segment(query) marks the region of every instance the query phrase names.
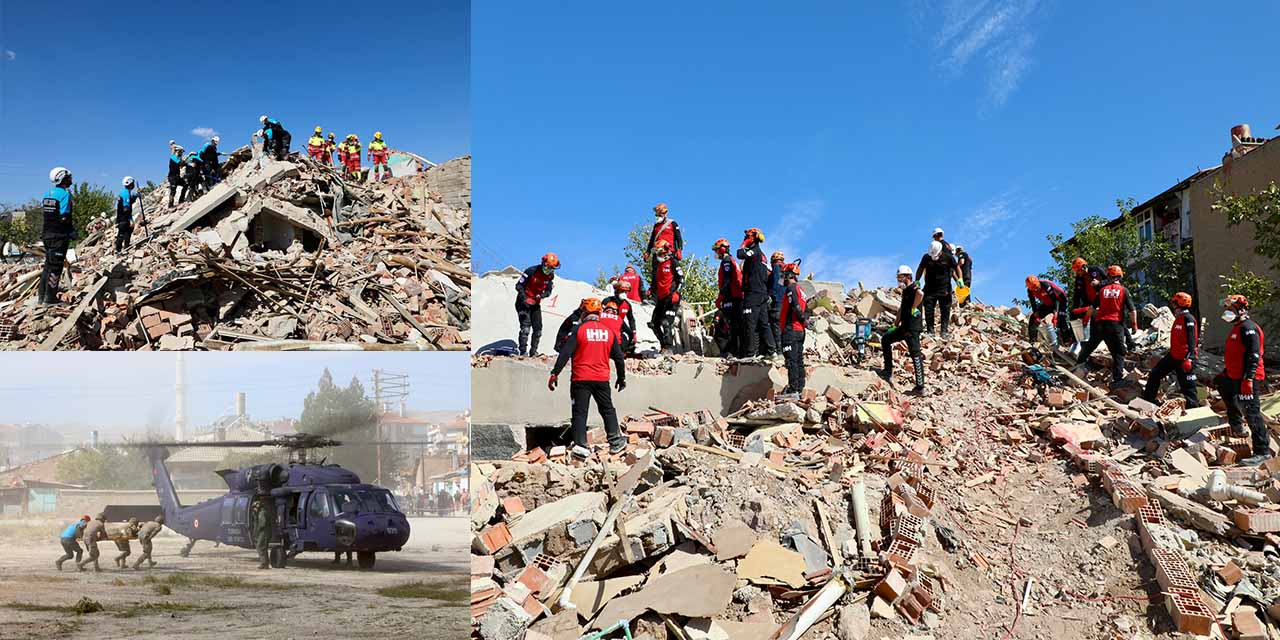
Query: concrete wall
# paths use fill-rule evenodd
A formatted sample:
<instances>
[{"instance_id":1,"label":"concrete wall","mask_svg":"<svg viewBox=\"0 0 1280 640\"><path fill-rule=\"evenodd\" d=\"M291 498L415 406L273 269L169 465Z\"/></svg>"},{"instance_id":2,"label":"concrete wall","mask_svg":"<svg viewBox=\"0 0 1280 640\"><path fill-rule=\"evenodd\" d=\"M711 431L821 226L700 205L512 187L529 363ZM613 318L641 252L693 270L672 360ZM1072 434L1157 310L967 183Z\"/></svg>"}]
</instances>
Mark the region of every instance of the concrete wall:
<instances>
[{"instance_id":1,"label":"concrete wall","mask_svg":"<svg viewBox=\"0 0 1280 640\"><path fill-rule=\"evenodd\" d=\"M1211 210L1213 199L1211 192L1216 181L1220 183L1228 193L1245 194L1267 186L1272 181L1280 182L1280 139L1274 139L1242 157L1231 160L1229 169L1216 171L1190 185L1191 226L1194 244L1196 285L1201 314L1208 318L1203 340L1206 348L1221 351L1228 327L1220 318L1218 302L1226 293L1221 287L1220 275L1229 274L1233 264L1238 263L1241 267L1280 282L1280 273L1268 269L1267 260L1253 253L1255 227L1250 222L1228 228L1224 216ZM1275 335L1280 328L1264 326L1264 333Z\"/></svg>"},{"instance_id":2,"label":"concrete wall","mask_svg":"<svg viewBox=\"0 0 1280 640\"><path fill-rule=\"evenodd\" d=\"M160 505L155 490L138 490L134 491L114 490L81 490L63 489L58 491L57 508L51 517L62 518L76 518L85 514L93 515L101 511L108 505ZM226 491L179 491L179 497L184 506L224 495Z\"/></svg>"},{"instance_id":3,"label":"concrete wall","mask_svg":"<svg viewBox=\"0 0 1280 640\"><path fill-rule=\"evenodd\" d=\"M612 394L620 416L642 414L655 407L668 412L677 413L708 409L719 414L732 413L748 399L764 397L770 387L779 392L786 384L785 370L781 366L755 365L738 365L722 375L716 372L720 365L717 360L689 358L675 362L670 375L644 375L628 373L626 390ZM570 416L569 373L562 372L562 382L554 393L545 388L551 365L543 362L496 358L487 367L472 369L473 439L477 430L474 425L551 425L567 423ZM847 373L838 367L823 364L812 367L806 386L821 392L830 384L852 393L858 392L874 380L874 375L866 371ZM588 418L589 424L598 426L601 422L593 407ZM473 443L473 455L479 456Z\"/></svg>"}]
</instances>

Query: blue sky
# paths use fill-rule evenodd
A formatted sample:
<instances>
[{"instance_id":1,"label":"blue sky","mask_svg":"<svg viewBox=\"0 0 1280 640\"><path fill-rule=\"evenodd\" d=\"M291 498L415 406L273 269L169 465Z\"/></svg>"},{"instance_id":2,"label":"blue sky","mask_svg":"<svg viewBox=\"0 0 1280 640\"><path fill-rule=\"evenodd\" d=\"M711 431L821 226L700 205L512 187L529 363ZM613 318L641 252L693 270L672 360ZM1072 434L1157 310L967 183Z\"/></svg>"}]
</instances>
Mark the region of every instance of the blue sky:
<instances>
[{"instance_id":1,"label":"blue sky","mask_svg":"<svg viewBox=\"0 0 1280 640\"><path fill-rule=\"evenodd\" d=\"M328 367L336 384L346 387L354 374L372 395L372 370L409 374L408 408L425 411L470 409L469 355L462 353L331 352L303 353L236 353L206 352L186 354L187 415L190 426L201 426L218 417L234 413L236 391L245 391L248 414L255 418L300 417L305 396L314 389L324 368ZM118 352L113 354L12 352L4 354L5 367L0 368L0 405L6 408L2 422L88 426L113 434L121 427L161 426L165 432L171 427L174 414L176 354Z\"/></svg>"},{"instance_id":2,"label":"blue sky","mask_svg":"<svg viewBox=\"0 0 1280 640\"><path fill-rule=\"evenodd\" d=\"M1231 6L1185 2L1150 4L1145 12L1125 3L1014 0L893 3L734 1L625 5L598 2L478 3L473 13L473 104L476 135L474 252L477 270L534 264L545 250L559 252L566 277L589 279L602 267L619 263L626 232L637 222L650 223L653 203L666 201L692 249L705 256L717 236L737 242L748 225L765 229L768 250L783 249L825 278L887 283L899 262L916 266L936 225L975 256L975 295L1002 304L1023 293L1023 277L1048 265L1046 236L1089 214L1114 215L1118 196L1144 200L1203 167L1215 166L1229 146L1229 127L1250 122L1255 135L1271 136L1280 116L1280 74L1269 39L1246 34L1268 33L1280 17L1280 4L1257 2Z\"/></svg>"},{"instance_id":3,"label":"blue sky","mask_svg":"<svg viewBox=\"0 0 1280 640\"><path fill-rule=\"evenodd\" d=\"M191 151L205 140L199 129L219 131L224 150L247 144L263 112L277 118L292 133L295 150L303 147L316 124L343 136L355 132L365 142L379 129L389 144L441 161L470 153L470 5L466 0L431 0L427 2L245 2L189 3L29 2L0 0L0 203L22 203L48 189L47 173L53 166L66 165L76 177L118 189L123 175L159 182L167 174L167 141L174 138Z\"/></svg>"}]
</instances>

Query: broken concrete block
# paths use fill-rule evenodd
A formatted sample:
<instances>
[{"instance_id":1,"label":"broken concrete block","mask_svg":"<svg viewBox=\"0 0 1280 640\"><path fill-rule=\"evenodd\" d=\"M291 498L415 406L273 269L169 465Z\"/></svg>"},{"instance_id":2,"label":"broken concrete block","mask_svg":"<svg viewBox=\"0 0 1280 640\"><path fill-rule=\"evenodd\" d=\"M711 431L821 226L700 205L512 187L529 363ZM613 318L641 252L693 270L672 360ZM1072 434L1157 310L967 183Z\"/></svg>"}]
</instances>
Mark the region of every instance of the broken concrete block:
<instances>
[{"instance_id":1,"label":"broken concrete block","mask_svg":"<svg viewBox=\"0 0 1280 640\"><path fill-rule=\"evenodd\" d=\"M236 196L237 190L231 186L226 181L215 186L191 204L183 216L170 227L170 231L186 230L206 216L213 212Z\"/></svg>"},{"instance_id":2,"label":"broken concrete block","mask_svg":"<svg viewBox=\"0 0 1280 640\"><path fill-rule=\"evenodd\" d=\"M597 529L604 519L606 494L593 492L575 494L543 505L526 513L510 527L511 542L519 546L532 540L542 540L553 530L558 529L569 535L568 528L570 524L586 521L592 522ZM583 529L576 529L584 536Z\"/></svg>"},{"instance_id":3,"label":"broken concrete block","mask_svg":"<svg viewBox=\"0 0 1280 640\"><path fill-rule=\"evenodd\" d=\"M480 636L483 640L521 640L524 636L525 630L534 619L522 606L504 595L491 605L479 622L478 629Z\"/></svg>"},{"instance_id":4,"label":"broken concrete block","mask_svg":"<svg viewBox=\"0 0 1280 640\"><path fill-rule=\"evenodd\" d=\"M1215 413L1211 407L1204 406L1186 410L1185 414L1176 421L1178 432L1182 435L1191 435L1204 428L1217 426L1224 421Z\"/></svg>"}]
</instances>

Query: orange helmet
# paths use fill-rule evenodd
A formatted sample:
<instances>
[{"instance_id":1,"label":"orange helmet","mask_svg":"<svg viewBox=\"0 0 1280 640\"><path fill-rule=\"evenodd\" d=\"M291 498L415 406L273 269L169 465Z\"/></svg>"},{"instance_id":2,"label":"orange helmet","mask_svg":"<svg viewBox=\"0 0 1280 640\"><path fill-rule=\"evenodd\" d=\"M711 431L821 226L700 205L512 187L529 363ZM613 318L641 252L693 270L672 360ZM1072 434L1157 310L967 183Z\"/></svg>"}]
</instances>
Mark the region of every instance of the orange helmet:
<instances>
[{"instance_id":1,"label":"orange helmet","mask_svg":"<svg viewBox=\"0 0 1280 640\"><path fill-rule=\"evenodd\" d=\"M1119 278L1124 277L1124 271L1120 266L1116 265L1112 265L1107 268L1106 273L1108 277Z\"/></svg>"},{"instance_id":2,"label":"orange helmet","mask_svg":"<svg viewBox=\"0 0 1280 640\"><path fill-rule=\"evenodd\" d=\"M613 289L617 292L628 292L632 290L632 286L630 282L619 278L614 280L613 285Z\"/></svg>"},{"instance_id":3,"label":"orange helmet","mask_svg":"<svg viewBox=\"0 0 1280 640\"><path fill-rule=\"evenodd\" d=\"M1080 274L1088 264L1086 260L1082 257L1076 257L1072 263L1072 269L1075 274Z\"/></svg>"},{"instance_id":4,"label":"orange helmet","mask_svg":"<svg viewBox=\"0 0 1280 640\"><path fill-rule=\"evenodd\" d=\"M654 253L662 253L670 251L671 245L667 240L663 239L658 239L654 244Z\"/></svg>"},{"instance_id":5,"label":"orange helmet","mask_svg":"<svg viewBox=\"0 0 1280 640\"><path fill-rule=\"evenodd\" d=\"M1179 292L1172 296L1172 301L1175 306L1182 308L1188 308L1192 306L1192 297L1187 293L1183 292Z\"/></svg>"},{"instance_id":6,"label":"orange helmet","mask_svg":"<svg viewBox=\"0 0 1280 640\"><path fill-rule=\"evenodd\" d=\"M771 263L785 262L785 257L782 251L775 251L771 256Z\"/></svg>"},{"instance_id":7,"label":"orange helmet","mask_svg":"<svg viewBox=\"0 0 1280 640\"><path fill-rule=\"evenodd\" d=\"M754 239L759 242L764 243L765 237L761 230L755 227L744 230L744 242L748 242Z\"/></svg>"},{"instance_id":8,"label":"orange helmet","mask_svg":"<svg viewBox=\"0 0 1280 640\"><path fill-rule=\"evenodd\" d=\"M1027 289L1033 291L1038 291L1041 285L1038 276L1030 275L1026 277L1025 281Z\"/></svg>"},{"instance_id":9,"label":"orange helmet","mask_svg":"<svg viewBox=\"0 0 1280 640\"><path fill-rule=\"evenodd\" d=\"M728 240L724 238L719 238L721 239L716 240L712 248L714 253L719 253L722 248L727 253L730 249L730 244Z\"/></svg>"},{"instance_id":10,"label":"orange helmet","mask_svg":"<svg viewBox=\"0 0 1280 640\"><path fill-rule=\"evenodd\" d=\"M1223 302L1224 307L1237 311L1243 310L1249 308L1249 302L1245 296L1237 294L1233 294L1228 296Z\"/></svg>"},{"instance_id":11,"label":"orange helmet","mask_svg":"<svg viewBox=\"0 0 1280 640\"><path fill-rule=\"evenodd\" d=\"M784 275L792 275L798 278L800 274L800 267L799 263L793 263L787 263L782 265L781 272Z\"/></svg>"},{"instance_id":12,"label":"orange helmet","mask_svg":"<svg viewBox=\"0 0 1280 640\"><path fill-rule=\"evenodd\" d=\"M668 212L668 206L664 203L659 203L653 207L654 214L666 215Z\"/></svg>"},{"instance_id":13,"label":"orange helmet","mask_svg":"<svg viewBox=\"0 0 1280 640\"><path fill-rule=\"evenodd\" d=\"M610 298L605 300L601 303L603 308L611 308L615 310L619 310L619 303L616 299Z\"/></svg>"},{"instance_id":14,"label":"orange helmet","mask_svg":"<svg viewBox=\"0 0 1280 640\"><path fill-rule=\"evenodd\" d=\"M560 267L560 262L558 256L554 253L549 252L542 257L541 265L555 269Z\"/></svg>"},{"instance_id":15,"label":"orange helmet","mask_svg":"<svg viewBox=\"0 0 1280 640\"><path fill-rule=\"evenodd\" d=\"M591 314L596 314L600 312L602 308L601 301L596 298L584 298L581 302L580 308L584 313Z\"/></svg>"}]
</instances>

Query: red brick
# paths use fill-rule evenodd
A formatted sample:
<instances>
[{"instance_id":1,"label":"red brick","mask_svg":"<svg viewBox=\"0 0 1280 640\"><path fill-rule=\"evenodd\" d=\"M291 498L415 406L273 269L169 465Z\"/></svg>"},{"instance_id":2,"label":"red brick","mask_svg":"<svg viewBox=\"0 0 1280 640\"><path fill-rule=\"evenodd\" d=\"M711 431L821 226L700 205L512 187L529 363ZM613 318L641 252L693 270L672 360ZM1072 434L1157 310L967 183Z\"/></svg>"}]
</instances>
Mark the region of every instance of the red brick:
<instances>
[{"instance_id":1,"label":"red brick","mask_svg":"<svg viewBox=\"0 0 1280 640\"><path fill-rule=\"evenodd\" d=\"M513 540L509 530L505 523L498 523L487 528L481 531L479 535L482 545L488 554L493 554L505 547Z\"/></svg>"},{"instance_id":2,"label":"red brick","mask_svg":"<svg viewBox=\"0 0 1280 640\"><path fill-rule=\"evenodd\" d=\"M905 578L899 570L895 569L891 569L879 583L874 587L874 594L891 603L895 602L908 591L909 587Z\"/></svg>"},{"instance_id":3,"label":"red brick","mask_svg":"<svg viewBox=\"0 0 1280 640\"><path fill-rule=\"evenodd\" d=\"M1238 528L1249 533L1263 533L1280 532L1280 512L1257 508L1237 508L1233 513L1233 520Z\"/></svg>"},{"instance_id":4,"label":"red brick","mask_svg":"<svg viewBox=\"0 0 1280 640\"><path fill-rule=\"evenodd\" d=\"M587 442L588 446L601 445L606 444L608 440L607 433L603 427L596 427L587 431Z\"/></svg>"},{"instance_id":5,"label":"red brick","mask_svg":"<svg viewBox=\"0 0 1280 640\"><path fill-rule=\"evenodd\" d=\"M1232 624L1239 640L1268 640L1268 635L1253 607L1240 607L1232 614Z\"/></svg>"},{"instance_id":6,"label":"red brick","mask_svg":"<svg viewBox=\"0 0 1280 640\"><path fill-rule=\"evenodd\" d=\"M654 442L656 446L664 448L674 445L675 427L664 426L662 427L657 427L654 433Z\"/></svg>"},{"instance_id":7,"label":"red brick","mask_svg":"<svg viewBox=\"0 0 1280 640\"><path fill-rule=\"evenodd\" d=\"M1237 458L1237 454L1235 450L1225 447L1218 449L1217 456L1217 464L1224 466L1234 464Z\"/></svg>"},{"instance_id":8,"label":"red brick","mask_svg":"<svg viewBox=\"0 0 1280 640\"><path fill-rule=\"evenodd\" d=\"M550 595L550 590L555 588L552 579L541 569L534 565L528 565L516 580L529 588L531 592L539 597L545 597Z\"/></svg>"},{"instance_id":9,"label":"red brick","mask_svg":"<svg viewBox=\"0 0 1280 640\"><path fill-rule=\"evenodd\" d=\"M1175 590L1167 593L1166 598L1167 606L1175 624L1179 631L1196 635L1209 635L1214 621L1214 613L1205 604L1198 591Z\"/></svg>"},{"instance_id":10,"label":"red brick","mask_svg":"<svg viewBox=\"0 0 1280 640\"><path fill-rule=\"evenodd\" d=\"M894 538L885 551L885 558L889 565L904 571L910 570L912 558L919 545L898 538Z\"/></svg>"},{"instance_id":11,"label":"red brick","mask_svg":"<svg viewBox=\"0 0 1280 640\"><path fill-rule=\"evenodd\" d=\"M1229 586L1237 584L1243 577L1243 571L1233 562L1229 562L1217 571L1218 576Z\"/></svg>"},{"instance_id":12,"label":"red brick","mask_svg":"<svg viewBox=\"0 0 1280 640\"><path fill-rule=\"evenodd\" d=\"M816 390L811 388L804 388L801 393L801 400L806 403L811 403L816 400L817 394Z\"/></svg>"},{"instance_id":13,"label":"red brick","mask_svg":"<svg viewBox=\"0 0 1280 640\"><path fill-rule=\"evenodd\" d=\"M823 394L830 404L837 404L844 398L844 394L842 390L833 386L828 386Z\"/></svg>"},{"instance_id":14,"label":"red brick","mask_svg":"<svg viewBox=\"0 0 1280 640\"><path fill-rule=\"evenodd\" d=\"M504 512L509 516L516 516L524 514L526 510L520 498L513 495L512 497L504 498L501 503Z\"/></svg>"},{"instance_id":15,"label":"red brick","mask_svg":"<svg viewBox=\"0 0 1280 640\"><path fill-rule=\"evenodd\" d=\"M780 465L785 465L785 452L777 449L768 452L767 459L772 463Z\"/></svg>"},{"instance_id":16,"label":"red brick","mask_svg":"<svg viewBox=\"0 0 1280 640\"><path fill-rule=\"evenodd\" d=\"M626 424L626 432L629 434L634 434L652 437L655 431L655 426L653 423L646 421L636 421Z\"/></svg>"}]
</instances>

